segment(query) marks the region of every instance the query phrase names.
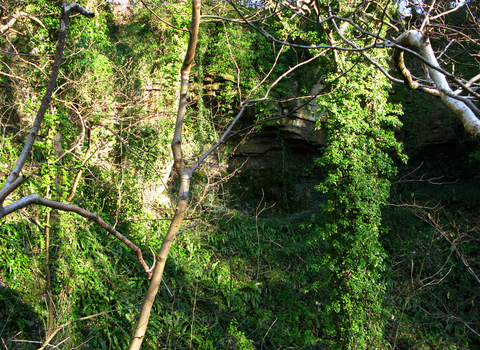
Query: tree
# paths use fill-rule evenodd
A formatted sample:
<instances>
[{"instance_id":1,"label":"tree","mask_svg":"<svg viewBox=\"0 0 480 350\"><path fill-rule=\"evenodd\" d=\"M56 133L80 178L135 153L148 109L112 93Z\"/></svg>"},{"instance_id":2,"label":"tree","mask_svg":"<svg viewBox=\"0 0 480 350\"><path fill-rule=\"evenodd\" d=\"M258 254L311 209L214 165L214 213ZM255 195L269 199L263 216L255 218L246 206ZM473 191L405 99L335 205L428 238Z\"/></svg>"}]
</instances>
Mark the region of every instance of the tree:
<instances>
[{"instance_id":1,"label":"tree","mask_svg":"<svg viewBox=\"0 0 480 350\"><path fill-rule=\"evenodd\" d=\"M323 262L328 282L329 305L325 311L328 318L331 339L341 347L368 348L382 339L381 320L371 321L379 315L383 287L378 283L383 254L378 242L379 210L388 193L388 177L393 173L392 162L388 154L393 150L400 152L400 146L394 141L392 127L398 126L395 115L399 111L386 103L388 85L380 73L392 81L439 96L462 120L467 131L478 139L478 111L472 101L477 101L478 96L472 87L477 79L463 80L440 68L427 37L436 27L428 22L429 18L439 20L445 15L440 8L431 4L419 30L407 28L401 33L392 34L397 28L391 16L394 11L390 3L365 3L355 7L349 3L336 3L269 1L262 4L254 3L238 4L228 1L238 16L226 16L221 7L225 3L207 3L208 14L200 15L200 0L194 0L189 42L181 74L180 100L172 148L175 168L181 182L174 215L153 269L145 263L140 249L97 215L78 206L63 203L32 194L0 208L2 218L33 203L59 210L71 211L92 220L133 249L144 269L152 278L132 344L130 349L138 349L144 337L152 304L159 287L169 250L176 236L180 234L189 198L190 180L202 161L224 142L246 109L269 100L273 88L289 74L305 64L321 60L331 65L322 69L322 88L310 96L303 105L316 98L320 102L324 118L319 122L327 131L328 146L321 162L329 171L329 176L322 188L330 195L327 210L332 212L330 227L320 233L330 249ZM242 23L251 27L273 44L281 47L265 78L241 97L241 70L237 64L238 76L239 110L229 123L221 137L188 169L182 154L182 132L186 109L190 70L193 59L201 19ZM68 6L63 2L60 36L57 47L57 54L45 97L37 115L31 135L0 193L2 202L28 180L19 174L30 154L52 95L64 49L67 17L74 10L91 17L92 13L77 4ZM421 83L414 81L404 62L404 53L410 54L427 67L429 81ZM277 63L277 59L287 47L309 52L311 56L284 70ZM385 49L394 48L394 61L403 80L394 78L388 71L388 60ZM461 88L454 93L445 76ZM2 31L7 31L12 21L18 17L12 16L12 20L2 27ZM360 338L363 333L369 333L368 339ZM266 28L258 24L263 22L271 26ZM258 124L266 123L270 119L263 119ZM360 312L360 306L369 306ZM451 9L461 11L462 6ZM317 98L322 93L327 97Z\"/></svg>"},{"instance_id":2,"label":"tree","mask_svg":"<svg viewBox=\"0 0 480 350\"><path fill-rule=\"evenodd\" d=\"M183 122L185 118L189 80L189 74L194 58L199 27L200 21L200 12L201 0L192 1L192 22L190 30L190 39L181 72L181 78L180 99L174 137L172 143L172 149L175 167L181 179L181 182L177 204L174 216L169 229L163 241L162 247L157 257L157 264L154 269L151 283L144 302L136 331L130 349L139 349L144 338L152 306L159 287L160 286L163 272L170 248L174 242L176 236L179 232L185 213L188 204L190 187L190 180L194 171L200 162L190 170L186 168L182 153L182 142Z\"/></svg>"},{"instance_id":3,"label":"tree","mask_svg":"<svg viewBox=\"0 0 480 350\"><path fill-rule=\"evenodd\" d=\"M280 79L274 81L263 97L242 101L242 107L237 115L226 129L224 135L188 170L185 166L182 154L181 144L183 120L185 116L186 100L189 72L195 50L195 44L198 31L200 1L195 1L194 5L193 26L191 31L190 44L182 71L181 98L175 135L172 146L177 173L181 175L181 182L176 212L165 240L163 247L158 254L150 290L147 297L134 341L131 347L137 347L143 338L146 326L145 317L148 321L149 309L160 283L162 271L170 248L182 222L188 200L189 182L194 171L199 167L200 163L220 145L225 142L225 138L232 129L250 103L266 100L271 89ZM93 18L93 13L76 4L68 5L63 2L62 7L62 16L60 28L60 38L57 45L56 56L48 86L45 96L34 123L30 136L1 192L2 200L4 200L28 180L27 176L20 176L21 171L30 155L50 103L57 80L66 40L66 20L73 9ZM94 213L75 205L68 204L42 197L36 194L30 194L2 207L2 217L6 216L33 204L51 208L57 210L73 212L91 220L120 240L133 250L137 255L138 260L148 275L152 272L144 260L140 249L111 225ZM133 153L139 158L143 159L129 147L117 133L101 123L96 122L90 125L99 125L112 133ZM56 328L50 323L45 344L47 344L61 327ZM72 184L71 195L68 196L67 201L71 200L82 174L81 169ZM88 131L88 148L85 155L87 159L90 155L90 148L91 131ZM62 198L61 190L57 189L57 198ZM288 70L291 72L306 62L300 64ZM256 90L265 80L254 86ZM60 152L56 152L55 157L61 158ZM57 185L59 177L53 174ZM48 233L47 229L47 252L49 244ZM85 127L83 120L81 125ZM46 219L48 224L50 219Z\"/></svg>"},{"instance_id":4,"label":"tree","mask_svg":"<svg viewBox=\"0 0 480 350\"><path fill-rule=\"evenodd\" d=\"M340 2L321 4L317 1L308 3L278 2L269 2L272 13L277 14L289 29L288 39L282 39L250 21L237 9L243 19L256 30L277 43L303 49L330 49L337 65L336 69L344 72L352 70L347 76L352 77L354 82L340 84L325 100L333 97L332 104L322 103L327 119L322 123L327 133L326 153L322 159L322 165L330 169L329 176L321 188L329 194L329 203L326 209L332 212L332 223L321 233L330 249L322 260L326 267L330 298L326 316L336 344L343 348L369 348L382 342L380 297L382 289L377 274L382 268L383 253L378 241L379 209L388 196L388 183L384 177L393 174L388 154L390 148L399 151L392 134L384 131L378 125L398 125L394 118L388 117L394 111L380 105L387 99L381 95L387 88L376 90L381 85L379 78L354 70L356 63L364 61L385 75L390 81L437 96L459 117L468 133L478 140L479 112L473 102L479 99L472 87L478 77L461 79L441 68L434 53L429 37L436 37L440 42L447 37L451 40L441 52L441 57L452 43L464 41L476 43L475 37L464 34L462 39L452 38L451 33L459 34L458 29L444 23L438 24L432 22L463 8L458 5L428 3L423 5L422 16L419 20L419 28L401 26L392 19L388 3L364 3L355 8L349 3ZM421 84L414 80L404 61L405 51L425 67L426 76ZM393 47L393 64L404 81L396 79L388 71L388 60L377 51ZM313 36L310 30L322 31L330 42L322 45L320 38ZM463 33L469 33L476 20L471 11ZM454 93L447 78L459 87ZM356 85L360 80L363 84L358 91ZM359 57L357 62L351 57L356 53ZM376 86L369 86L369 81L374 81Z\"/></svg>"}]
</instances>

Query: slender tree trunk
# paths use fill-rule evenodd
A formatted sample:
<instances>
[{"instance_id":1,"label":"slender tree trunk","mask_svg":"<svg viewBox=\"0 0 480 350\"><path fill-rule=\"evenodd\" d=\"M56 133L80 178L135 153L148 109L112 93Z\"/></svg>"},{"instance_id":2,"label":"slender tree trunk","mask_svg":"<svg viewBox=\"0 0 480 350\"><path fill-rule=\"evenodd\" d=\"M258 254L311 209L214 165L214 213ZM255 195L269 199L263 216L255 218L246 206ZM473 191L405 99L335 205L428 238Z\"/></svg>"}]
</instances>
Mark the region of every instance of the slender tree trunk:
<instances>
[{"instance_id":1,"label":"slender tree trunk","mask_svg":"<svg viewBox=\"0 0 480 350\"><path fill-rule=\"evenodd\" d=\"M12 171L0 191L0 218L4 216L4 210L3 203L7 196L13 192L17 188L26 181L26 177L19 175L31 152L35 140L41 127L45 114L49 105L54 91L62 60L66 40L67 32L66 26L69 15L73 12L77 12L89 18L93 18L95 14L92 12L75 3L67 6L65 0L62 0L62 10L60 20L60 31L56 49L56 52L48 85L35 119L31 130L29 134L25 145L22 150L20 155Z\"/></svg>"},{"instance_id":2,"label":"slender tree trunk","mask_svg":"<svg viewBox=\"0 0 480 350\"><path fill-rule=\"evenodd\" d=\"M49 254L50 246L50 220L51 210L47 214L45 222L46 223L45 228L45 245L46 255L45 259L46 279L46 285L45 289L48 300L47 305L48 315L47 324L47 328L46 337L48 338L53 332L55 324L54 315L54 309L53 296L51 290L51 281L50 258Z\"/></svg>"},{"instance_id":3,"label":"slender tree trunk","mask_svg":"<svg viewBox=\"0 0 480 350\"><path fill-rule=\"evenodd\" d=\"M195 53L200 20L200 12L201 0L192 0L192 21L190 31L190 38L186 55L181 71L181 82L180 99L173 141L171 146L174 159L175 168L180 176L181 181L176 210L168 232L165 237L160 251L157 256L157 263L154 269L150 285L146 295L134 337L129 350L139 350L143 341L154 301L160 285L168 254L183 221L188 204L191 173L186 167L183 159L181 146L183 125L186 109L189 80L190 71Z\"/></svg>"}]
</instances>

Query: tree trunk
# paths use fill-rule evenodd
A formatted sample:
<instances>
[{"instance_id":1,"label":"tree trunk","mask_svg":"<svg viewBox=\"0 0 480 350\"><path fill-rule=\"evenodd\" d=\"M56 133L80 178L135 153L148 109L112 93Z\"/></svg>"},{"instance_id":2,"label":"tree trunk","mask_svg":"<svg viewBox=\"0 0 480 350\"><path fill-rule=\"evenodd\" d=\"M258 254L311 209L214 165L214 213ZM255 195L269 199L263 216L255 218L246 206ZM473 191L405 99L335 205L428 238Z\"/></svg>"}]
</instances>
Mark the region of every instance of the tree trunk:
<instances>
[{"instance_id":1,"label":"tree trunk","mask_svg":"<svg viewBox=\"0 0 480 350\"><path fill-rule=\"evenodd\" d=\"M459 117L463 124L467 132L471 134L475 139L480 140L480 121L472 109L471 102L461 97L457 97L451 88L444 74L434 68L427 66L429 74L439 92L440 97L447 107ZM424 36L422 32L415 30L409 30L397 38L396 43L405 47L416 49L424 59L434 67L440 67L437 60L428 38ZM414 89L419 85L411 79L410 73L403 64L403 69L397 68L407 82L407 86ZM402 56L397 54L393 56L398 58L402 60ZM396 51L401 50L397 48Z\"/></svg>"},{"instance_id":2,"label":"tree trunk","mask_svg":"<svg viewBox=\"0 0 480 350\"><path fill-rule=\"evenodd\" d=\"M159 288L168 254L183 221L185 212L188 206L189 192L191 173L186 167L183 159L181 146L183 125L186 109L189 80L189 75L195 53L200 20L200 12L201 0L192 0L192 21L190 31L190 38L184 62L181 71L181 78L180 99L172 147L175 167L181 179L178 201L175 213L169 229L164 239L161 249L157 256L157 263L154 269L150 285L146 295L134 337L130 346L130 350L139 350L143 341L154 300Z\"/></svg>"}]
</instances>

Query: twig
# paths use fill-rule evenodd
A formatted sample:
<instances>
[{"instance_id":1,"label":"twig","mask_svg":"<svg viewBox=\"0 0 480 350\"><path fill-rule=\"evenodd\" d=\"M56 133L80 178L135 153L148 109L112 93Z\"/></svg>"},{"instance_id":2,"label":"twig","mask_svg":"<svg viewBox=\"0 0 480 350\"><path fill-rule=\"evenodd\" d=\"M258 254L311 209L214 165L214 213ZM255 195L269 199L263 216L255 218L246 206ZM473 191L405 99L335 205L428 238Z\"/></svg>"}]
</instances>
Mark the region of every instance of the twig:
<instances>
[{"instance_id":1,"label":"twig","mask_svg":"<svg viewBox=\"0 0 480 350\"><path fill-rule=\"evenodd\" d=\"M263 349L263 345L266 337L271 329L274 325L278 319L279 318L276 318L267 331L262 340L261 347L261 349Z\"/></svg>"},{"instance_id":2,"label":"twig","mask_svg":"<svg viewBox=\"0 0 480 350\"><path fill-rule=\"evenodd\" d=\"M112 133L122 144L138 158L145 162L159 177L160 180L165 188L166 188L166 182L164 178L163 180L162 175L161 175L150 161L142 157L129 146L117 133L107 126L100 123L94 123L91 125L96 125L101 126ZM171 169L171 165L167 168L167 172L165 176L168 180L169 173L168 168L170 167Z\"/></svg>"},{"instance_id":3,"label":"twig","mask_svg":"<svg viewBox=\"0 0 480 350\"><path fill-rule=\"evenodd\" d=\"M143 5L159 20L163 23L177 30L184 31L188 32L188 29L180 28L173 25L169 23L164 20L156 13L146 4L144 0L140 0Z\"/></svg>"},{"instance_id":4,"label":"twig","mask_svg":"<svg viewBox=\"0 0 480 350\"><path fill-rule=\"evenodd\" d=\"M154 267L155 269L156 261L156 256L151 247L149 247L150 250L153 256L153 263L150 269L150 271L153 271Z\"/></svg>"},{"instance_id":5,"label":"twig","mask_svg":"<svg viewBox=\"0 0 480 350\"><path fill-rule=\"evenodd\" d=\"M476 335L480 337L480 334L469 326L468 324L461 319L457 317L453 316L451 316L447 317L458 321L465 325L466 327Z\"/></svg>"},{"instance_id":6,"label":"twig","mask_svg":"<svg viewBox=\"0 0 480 350\"><path fill-rule=\"evenodd\" d=\"M147 163L149 163L150 162L142 157L137 153L124 141L122 137L120 137L117 133L107 126L103 124L99 123L94 123L91 125L97 125L102 127L111 132L125 147L137 157Z\"/></svg>"},{"instance_id":7,"label":"twig","mask_svg":"<svg viewBox=\"0 0 480 350\"><path fill-rule=\"evenodd\" d=\"M55 328L51 335L47 338L43 344L38 350L44 350L45 348L57 333L62 329L68 326L73 323L82 321L97 317L103 315L114 312L118 312L137 308L140 306L132 306L134 307L130 307L121 309L109 310L101 312L96 314L83 317L70 321L67 322L60 326Z\"/></svg>"},{"instance_id":8,"label":"twig","mask_svg":"<svg viewBox=\"0 0 480 350\"><path fill-rule=\"evenodd\" d=\"M200 222L202 217L200 216L199 215L197 222L195 224L187 226L178 232L176 235L177 236L183 233L185 230L193 228L199 225Z\"/></svg>"},{"instance_id":9,"label":"twig","mask_svg":"<svg viewBox=\"0 0 480 350\"><path fill-rule=\"evenodd\" d=\"M162 281L166 289L170 296L170 297L174 297L174 295L170 290L168 286L164 280L162 276Z\"/></svg>"},{"instance_id":10,"label":"twig","mask_svg":"<svg viewBox=\"0 0 480 350\"><path fill-rule=\"evenodd\" d=\"M3 50L0 49L0 53L1 52L5 54L12 55L22 56L35 57L47 57L50 55L37 55L24 53L14 52L10 52ZM21 79L20 77L19 79Z\"/></svg>"}]
</instances>

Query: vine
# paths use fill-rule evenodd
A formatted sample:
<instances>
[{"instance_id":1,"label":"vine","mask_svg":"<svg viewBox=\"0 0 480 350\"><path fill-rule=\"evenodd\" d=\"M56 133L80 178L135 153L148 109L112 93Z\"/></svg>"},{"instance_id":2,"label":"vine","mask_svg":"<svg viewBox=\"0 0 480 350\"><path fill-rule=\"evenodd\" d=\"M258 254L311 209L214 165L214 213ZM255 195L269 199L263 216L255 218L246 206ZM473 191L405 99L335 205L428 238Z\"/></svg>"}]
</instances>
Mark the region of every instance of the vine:
<instances>
[{"instance_id":1,"label":"vine","mask_svg":"<svg viewBox=\"0 0 480 350\"><path fill-rule=\"evenodd\" d=\"M334 91L318 103L329 112L322 126L326 131L327 146L324 155L319 161L328 171L328 175L324 183L318 187L328 195L328 203L324 209L330 213L330 223L324 228L318 230L325 244L325 254L320 258L327 275L326 287L329 296L324 311L328 321L327 334L340 348L368 349L382 344L382 333L381 306L384 287L380 280L385 254L379 242L380 208L388 196L390 185L388 178L396 172L389 152L394 151L399 154L402 146L395 140L393 128L401 125L396 116L400 113L396 107L387 103L387 93L388 83L373 69L356 62L351 70L349 78L341 77Z\"/></svg>"}]
</instances>

